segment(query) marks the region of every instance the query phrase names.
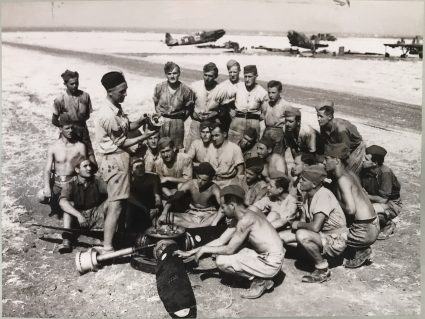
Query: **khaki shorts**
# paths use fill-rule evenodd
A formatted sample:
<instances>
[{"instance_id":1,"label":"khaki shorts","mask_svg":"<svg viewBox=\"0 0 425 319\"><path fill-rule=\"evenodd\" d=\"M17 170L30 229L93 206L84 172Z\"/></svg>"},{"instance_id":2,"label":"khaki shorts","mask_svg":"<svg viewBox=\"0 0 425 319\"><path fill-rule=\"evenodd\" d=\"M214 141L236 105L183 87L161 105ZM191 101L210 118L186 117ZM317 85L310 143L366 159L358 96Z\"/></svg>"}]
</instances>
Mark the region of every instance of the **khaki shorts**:
<instances>
[{"instance_id":1,"label":"khaki shorts","mask_svg":"<svg viewBox=\"0 0 425 319\"><path fill-rule=\"evenodd\" d=\"M101 159L99 167L99 171L103 179L107 183L108 200L113 201L125 199L128 199L130 195L130 155L125 152L119 152L121 153L103 154L101 155Z\"/></svg>"},{"instance_id":2,"label":"khaki shorts","mask_svg":"<svg viewBox=\"0 0 425 319\"><path fill-rule=\"evenodd\" d=\"M346 229L339 231L341 232L325 233L321 232L319 233L320 235L323 248L323 253L327 253L326 254L331 257L335 257L338 256L344 252L347 246L347 238L348 230L346 227Z\"/></svg>"},{"instance_id":3,"label":"khaki shorts","mask_svg":"<svg viewBox=\"0 0 425 319\"><path fill-rule=\"evenodd\" d=\"M273 278L281 269L284 257L284 253L259 254L253 250L248 248L244 248L237 253L232 255L218 255L216 258L216 263L218 268L228 273L233 273L240 274L243 276L253 276L261 278Z\"/></svg>"},{"instance_id":4,"label":"khaki shorts","mask_svg":"<svg viewBox=\"0 0 425 319\"><path fill-rule=\"evenodd\" d=\"M349 232L347 238L347 246L359 249L367 248L375 242L380 232L379 218L375 218L372 220L358 222L354 221L350 227Z\"/></svg>"}]
</instances>

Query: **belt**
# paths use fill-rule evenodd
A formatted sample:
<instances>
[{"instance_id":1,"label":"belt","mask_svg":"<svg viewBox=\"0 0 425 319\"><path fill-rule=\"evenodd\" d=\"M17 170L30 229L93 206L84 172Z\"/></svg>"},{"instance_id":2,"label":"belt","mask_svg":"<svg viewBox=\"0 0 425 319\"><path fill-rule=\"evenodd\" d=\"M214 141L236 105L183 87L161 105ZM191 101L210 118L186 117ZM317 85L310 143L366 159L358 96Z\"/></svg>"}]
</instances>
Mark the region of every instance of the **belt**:
<instances>
[{"instance_id":1,"label":"belt","mask_svg":"<svg viewBox=\"0 0 425 319\"><path fill-rule=\"evenodd\" d=\"M55 182L60 183L67 183L71 181L75 176L76 175L58 175L54 174L54 178L53 176Z\"/></svg>"},{"instance_id":2,"label":"belt","mask_svg":"<svg viewBox=\"0 0 425 319\"><path fill-rule=\"evenodd\" d=\"M353 224L367 224L372 222L378 217L375 217L370 219L364 220L355 220L354 219Z\"/></svg>"},{"instance_id":3,"label":"belt","mask_svg":"<svg viewBox=\"0 0 425 319\"><path fill-rule=\"evenodd\" d=\"M235 116L235 117L240 118L251 119L260 120L260 114L247 113L241 112L237 112Z\"/></svg>"}]
</instances>

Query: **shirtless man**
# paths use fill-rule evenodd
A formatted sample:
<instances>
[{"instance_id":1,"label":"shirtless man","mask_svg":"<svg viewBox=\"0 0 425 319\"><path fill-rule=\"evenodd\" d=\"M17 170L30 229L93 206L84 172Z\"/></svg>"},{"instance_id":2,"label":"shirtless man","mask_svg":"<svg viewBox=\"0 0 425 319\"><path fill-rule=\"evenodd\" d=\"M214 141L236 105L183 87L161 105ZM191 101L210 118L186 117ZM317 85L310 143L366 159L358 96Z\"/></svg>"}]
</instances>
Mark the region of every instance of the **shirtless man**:
<instances>
[{"instance_id":1,"label":"shirtless man","mask_svg":"<svg viewBox=\"0 0 425 319\"><path fill-rule=\"evenodd\" d=\"M212 166L206 162L202 162L196 169L196 179L188 181L182 184L178 191L170 198L165 206L162 214L158 221L160 223L165 223L167 219L167 215L175 202L180 200L188 192L192 198L189 208L186 212L179 214L175 214L171 213L172 218L168 218L174 224L187 228L191 228L211 226L215 226L223 216L222 212L218 212L217 207L220 202L220 190L218 186L212 182L215 172Z\"/></svg>"},{"instance_id":2,"label":"shirtless man","mask_svg":"<svg viewBox=\"0 0 425 319\"><path fill-rule=\"evenodd\" d=\"M302 282L311 283L320 283L329 280L330 276L330 272L328 266L328 262L322 255L326 254L330 257L335 257L343 253L346 247L347 235L346 219L343 211L333 193L323 186L323 182L327 175L325 169L319 165L313 165L305 168L301 174L300 188L305 194L302 209L301 220L292 222L292 231L286 231L279 233L285 244L295 242L306 250L315 262L315 269L310 275L302 276Z\"/></svg>"},{"instance_id":3,"label":"shirtless man","mask_svg":"<svg viewBox=\"0 0 425 319\"><path fill-rule=\"evenodd\" d=\"M248 292L242 295L242 297L251 299L258 298L265 292L274 286L273 278L278 274L282 266L284 255L284 250L280 238L273 226L269 223L264 215L255 213L247 209L244 204L244 199L245 195L243 190L240 186L234 185L230 185L223 188L220 193L221 199L221 206L226 217L234 219L232 223L220 237L203 246L197 248L187 252L181 251L176 251L176 254L184 258L193 256L197 262L204 254L217 254L215 262L219 270L225 273L242 277L252 281ZM249 243L252 248L245 247L239 250L245 243Z\"/></svg>"},{"instance_id":4,"label":"shirtless man","mask_svg":"<svg viewBox=\"0 0 425 319\"><path fill-rule=\"evenodd\" d=\"M64 213L64 228L73 228L72 223L78 221L77 225L82 228L92 229L97 226L103 229L103 222L105 217L108 212L109 202L107 199L107 190L105 182L101 178L94 175L94 164L87 158L81 157L76 163L75 169L77 176L69 183L64 186L60 194L59 204ZM62 235L63 241L58 250L61 254L73 252L72 242L76 239L75 235L65 231Z\"/></svg>"},{"instance_id":5,"label":"shirtless man","mask_svg":"<svg viewBox=\"0 0 425 319\"><path fill-rule=\"evenodd\" d=\"M205 160L205 157L209 146L210 146L212 138L211 135L211 131L210 127L212 123L208 121L204 121L200 123L200 139L197 139L192 142L187 153L192 159L193 166L195 167Z\"/></svg>"},{"instance_id":6,"label":"shirtless man","mask_svg":"<svg viewBox=\"0 0 425 319\"><path fill-rule=\"evenodd\" d=\"M175 193L179 185L180 184L192 179L192 159L186 154L178 151L170 137L164 137L159 140L158 147L161 157L155 161L155 171L161 177L162 191L165 198Z\"/></svg>"},{"instance_id":7,"label":"shirtless man","mask_svg":"<svg viewBox=\"0 0 425 319\"><path fill-rule=\"evenodd\" d=\"M244 174L244 159L240 147L234 143L230 142L227 138L227 132L222 124L214 123L211 125L212 143L208 149L205 157L205 161L210 163L216 171L214 182L221 188L228 185L237 183L237 176Z\"/></svg>"},{"instance_id":8,"label":"shirtless man","mask_svg":"<svg viewBox=\"0 0 425 319\"><path fill-rule=\"evenodd\" d=\"M325 101L316 106L317 116L320 129L320 141L325 145L339 143L345 143L349 148L349 156L347 160L347 168L353 171L358 176L362 166L363 160L365 156L365 144L355 125L344 119L334 118L334 105L333 101Z\"/></svg>"},{"instance_id":9,"label":"shirtless man","mask_svg":"<svg viewBox=\"0 0 425 319\"><path fill-rule=\"evenodd\" d=\"M295 219L297 207L296 200L293 196L288 193L289 181L288 177L281 173L270 180L267 190L268 190L267 195L249 207L249 209L255 212L262 213L267 216L267 220L271 223L274 228L278 230L283 230L291 221Z\"/></svg>"},{"instance_id":10,"label":"shirtless man","mask_svg":"<svg viewBox=\"0 0 425 319\"><path fill-rule=\"evenodd\" d=\"M97 165L89 133L86 122L90 117L90 115L93 111L91 100L89 94L79 89L79 72L67 70L61 74L66 89L55 98L53 105L52 124L60 128L60 123L59 121L62 116L66 116L73 122L76 138L87 146L87 149L91 162Z\"/></svg>"},{"instance_id":11,"label":"shirtless man","mask_svg":"<svg viewBox=\"0 0 425 319\"><path fill-rule=\"evenodd\" d=\"M44 174L44 188L38 192L37 196L40 203L46 204L50 204L51 208L51 216L56 214L61 217L62 210L59 206L59 198L61 191L61 189L75 177L75 161L81 157L87 157L87 148L85 144L77 140L74 131L74 124L69 118L62 116L59 121L60 123L61 137L49 146Z\"/></svg>"},{"instance_id":12,"label":"shirtless man","mask_svg":"<svg viewBox=\"0 0 425 319\"><path fill-rule=\"evenodd\" d=\"M274 141L264 136L257 144L257 151L258 157L262 158L265 162L265 166L263 172L264 177L268 180L270 179L270 175L277 172L281 172L287 176L287 167L285 159L280 155L276 153L273 153L273 149L275 144Z\"/></svg>"},{"instance_id":13,"label":"shirtless man","mask_svg":"<svg viewBox=\"0 0 425 319\"><path fill-rule=\"evenodd\" d=\"M348 218L354 219L349 228L347 243L347 249L348 257L345 263L345 267L350 268L356 268L362 266L366 261L370 259L372 251L370 247L376 240L380 231L379 220L366 191L362 187L358 178L352 171L346 168L346 161L350 153L348 146L343 143L325 145L324 154L325 158L324 162L326 171L337 182L336 196L339 201L341 206Z\"/></svg>"}]
</instances>

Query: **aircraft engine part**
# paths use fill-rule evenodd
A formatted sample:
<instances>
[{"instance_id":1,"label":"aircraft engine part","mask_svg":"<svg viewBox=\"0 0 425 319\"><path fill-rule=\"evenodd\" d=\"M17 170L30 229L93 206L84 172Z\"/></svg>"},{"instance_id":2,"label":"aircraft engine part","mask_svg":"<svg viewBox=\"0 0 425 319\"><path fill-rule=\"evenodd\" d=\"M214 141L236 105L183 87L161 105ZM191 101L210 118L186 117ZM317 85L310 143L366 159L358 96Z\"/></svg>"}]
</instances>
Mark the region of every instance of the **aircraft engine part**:
<instances>
[{"instance_id":1,"label":"aircraft engine part","mask_svg":"<svg viewBox=\"0 0 425 319\"><path fill-rule=\"evenodd\" d=\"M118 257L129 255L149 247L156 246L153 244L149 244L151 245L131 247L107 253L100 255L98 251L94 248L90 248L88 251L82 252L77 252L76 257L75 255L75 260L77 271L81 274L91 271L95 271L99 270L102 266L102 262Z\"/></svg>"},{"instance_id":2,"label":"aircraft engine part","mask_svg":"<svg viewBox=\"0 0 425 319\"><path fill-rule=\"evenodd\" d=\"M158 248L157 247L161 242L161 245L170 241L176 244L180 250L189 250L194 248L194 243L189 234L185 232L185 229L181 227L175 226L162 225L161 227L156 229L153 227L149 228L144 234L137 239L136 246L147 246L156 247L147 249L140 253L133 254L131 257L130 264L134 269L154 274L156 271L156 266L157 264L156 259L157 255L156 255Z\"/></svg>"},{"instance_id":3,"label":"aircraft engine part","mask_svg":"<svg viewBox=\"0 0 425 319\"><path fill-rule=\"evenodd\" d=\"M170 240L163 240L157 243L156 249L157 261L156 278L158 294L165 308L172 318L196 318L197 312L196 301L191 284L186 271L184 263L180 257L173 255L174 252L179 249L178 245Z\"/></svg>"}]
</instances>

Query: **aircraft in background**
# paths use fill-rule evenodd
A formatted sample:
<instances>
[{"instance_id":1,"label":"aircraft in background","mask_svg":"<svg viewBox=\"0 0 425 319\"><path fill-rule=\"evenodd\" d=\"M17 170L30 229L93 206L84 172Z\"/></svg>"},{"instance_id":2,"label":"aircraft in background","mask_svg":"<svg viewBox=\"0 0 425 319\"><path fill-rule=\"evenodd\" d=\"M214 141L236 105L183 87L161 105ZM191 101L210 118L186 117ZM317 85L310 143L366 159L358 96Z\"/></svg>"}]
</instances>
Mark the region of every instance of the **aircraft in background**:
<instances>
[{"instance_id":1,"label":"aircraft in background","mask_svg":"<svg viewBox=\"0 0 425 319\"><path fill-rule=\"evenodd\" d=\"M347 4L349 8L350 6L350 0L333 0L335 3L341 6L345 6L343 5Z\"/></svg>"},{"instance_id":2,"label":"aircraft in background","mask_svg":"<svg viewBox=\"0 0 425 319\"><path fill-rule=\"evenodd\" d=\"M405 42L403 38L399 41L397 41L397 43L388 44L388 43L384 44L385 48L385 57L389 57L389 55L386 51L387 46L388 47L393 48L397 48L397 47L401 48L402 52L401 58L405 58L410 54L418 54L419 58L423 58L423 44L419 43L421 42L421 39L418 35L411 40L413 41L409 44L405 43Z\"/></svg>"},{"instance_id":3,"label":"aircraft in background","mask_svg":"<svg viewBox=\"0 0 425 319\"><path fill-rule=\"evenodd\" d=\"M323 39L332 39L328 41L334 41L337 39L333 36L328 34L326 35L318 34L320 35L314 35L309 38L303 33L294 31L295 30L292 30L287 33L287 36L291 45L291 46L295 46L300 48L304 48L310 50L314 53L318 48L323 48L328 47L328 44L320 44L320 40Z\"/></svg>"},{"instance_id":4,"label":"aircraft in background","mask_svg":"<svg viewBox=\"0 0 425 319\"><path fill-rule=\"evenodd\" d=\"M208 31L202 31L194 33L195 34L186 35L178 39L173 38L170 33L167 32L165 35L165 43L169 46L190 45L199 44L218 41L217 40L224 36L225 32L222 28L218 30Z\"/></svg>"}]
</instances>

